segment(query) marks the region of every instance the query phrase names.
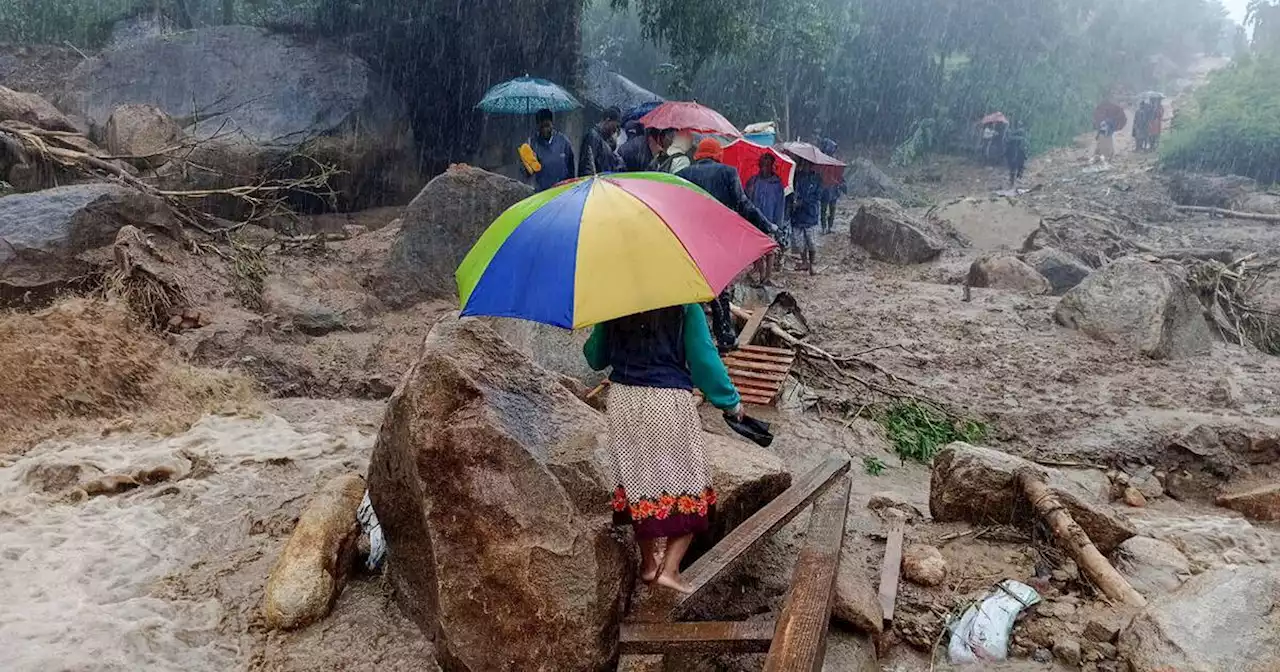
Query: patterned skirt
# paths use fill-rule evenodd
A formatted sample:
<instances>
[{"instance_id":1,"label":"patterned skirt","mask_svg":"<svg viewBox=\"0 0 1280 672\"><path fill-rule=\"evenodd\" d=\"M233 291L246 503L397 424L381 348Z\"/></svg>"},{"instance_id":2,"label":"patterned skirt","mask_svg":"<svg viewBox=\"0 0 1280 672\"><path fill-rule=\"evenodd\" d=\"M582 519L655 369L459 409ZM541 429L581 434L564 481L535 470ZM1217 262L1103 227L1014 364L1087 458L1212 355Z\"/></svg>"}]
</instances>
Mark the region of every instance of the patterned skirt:
<instances>
[{"instance_id":1,"label":"patterned skirt","mask_svg":"<svg viewBox=\"0 0 1280 672\"><path fill-rule=\"evenodd\" d=\"M716 501L704 452L701 425L692 394L685 390L628 386L614 383L610 388L607 407L611 464L616 485L613 506L617 522L634 524L636 537L643 539L680 536L707 530L710 512Z\"/></svg>"}]
</instances>

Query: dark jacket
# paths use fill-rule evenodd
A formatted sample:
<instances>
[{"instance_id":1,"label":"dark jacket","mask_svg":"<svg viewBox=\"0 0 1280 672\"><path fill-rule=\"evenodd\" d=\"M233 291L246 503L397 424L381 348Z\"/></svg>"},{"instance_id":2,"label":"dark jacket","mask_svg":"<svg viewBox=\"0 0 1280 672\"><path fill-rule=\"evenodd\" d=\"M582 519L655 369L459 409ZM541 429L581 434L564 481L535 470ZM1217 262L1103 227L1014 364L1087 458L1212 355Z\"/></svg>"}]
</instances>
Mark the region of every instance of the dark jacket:
<instances>
[{"instance_id":1,"label":"dark jacket","mask_svg":"<svg viewBox=\"0 0 1280 672\"><path fill-rule=\"evenodd\" d=\"M748 182L745 189L746 193L753 203L775 226L782 227L785 215L785 191L780 177L775 174L771 178L766 179L758 175L752 177Z\"/></svg>"},{"instance_id":2,"label":"dark jacket","mask_svg":"<svg viewBox=\"0 0 1280 672\"><path fill-rule=\"evenodd\" d=\"M623 168L622 160L614 150L609 140L605 138L597 126L592 126L584 136L580 151L578 173L579 177L612 172L621 172Z\"/></svg>"},{"instance_id":3,"label":"dark jacket","mask_svg":"<svg viewBox=\"0 0 1280 672\"><path fill-rule=\"evenodd\" d=\"M703 189L727 207L736 212L764 233L771 235L776 231L775 223L769 221L751 201L743 189L737 169L711 159L703 159L694 162L690 167L678 172L677 176L685 179Z\"/></svg>"},{"instance_id":4,"label":"dark jacket","mask_svg":"<svg viewBox=\"0 0 1280 672\"><path fill-rule=\"evenodd\" d=\"M1006 137L1005 152L1006 163L1011 166L1018 166L1025 165L1027 158L1027 138L1025 133L1020 130L1014 130Z\"/></svg>"},{"instance_id":5,"label":"dark jacket","mask_svg":"<svg viewBox=\"0 0 1280 672\"><path fill-rule=\"evenodd\" d=\"M642 133L639 135L631 138L624 143L618 153L627 172L648 171L654 159L647 137Z\"/></svg>"},{"instance_id":6,"label":"dark jacket","mask_svg":"<svg viewBox=\"0 0 1280 672\"><path fill-rule=\"evenodd\" d=\"M696 386L715 407L729 410L741 401L712 340L701 305L685 305L660 309L616 319L595 326L583 350L589 366L598 371L611 367L610 380L618 384L641 387L691 390Z\"/></svg>"},{"instance_id":7,"label":"dark jacket","mask_svg":"<svg viewBox=\"0 0 1280 672\"><path fill-rule=\"evenodd\" d=\"M569 139L557 130L549 140L545 141L537 134L528 140L541 166L541 170L533 175L536 191L543 191L562 181L576 177L574 153Z\"/></svg>"},{"instance_id":8,"label":"dark jacket","mask_svg":"<svg viewBox=\"0 0 1280 672\"><path fill-rule=\"evenodd\" d=\"M821 207L824 191L821 176L815 171L805 171L796 174L792 204L790 209L792 229L804 229L818 226L821 222Z\"/></svg>"}]
</instances>

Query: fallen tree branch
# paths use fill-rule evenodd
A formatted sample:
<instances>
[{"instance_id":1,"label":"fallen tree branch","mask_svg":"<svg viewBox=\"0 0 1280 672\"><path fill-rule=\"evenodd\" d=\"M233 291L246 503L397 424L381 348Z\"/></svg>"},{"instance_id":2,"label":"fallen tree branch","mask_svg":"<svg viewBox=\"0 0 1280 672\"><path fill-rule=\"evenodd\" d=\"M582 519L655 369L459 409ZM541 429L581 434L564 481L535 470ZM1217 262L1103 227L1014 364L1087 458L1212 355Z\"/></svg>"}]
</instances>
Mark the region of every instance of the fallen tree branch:
<instances>
[{"instance_id":1,"label":"fallen tree branch","mask_svg":"<svg viewBox=\"0 0 1280 672\"><path fill-rule=\"evenodd\" d=\"M1208 214L1222 217L1246 220L1269 222L1280 222L1280 214L1272 214L1236 211L1217 207L1193 206L1176 205L1175 209L1182 212Z\"/></svg>"},{"instance_id":2,"label":"fallen tree branch","mask_svg":"<svg viewBox=\"0 0 1280 672\"><path fill-rule=\"evenodd\" d=\"M1040 516L1049 526L1056 540L1073 558L1081 570L1102 592L1106 597L1122 604L1139 607L1146 606L1146 599L1132 587L1129 583L1105 558L1042 479L1033 469L1024 468L1017 471L1015 475L1016 483Z\"/></svg>"}]
</instances>

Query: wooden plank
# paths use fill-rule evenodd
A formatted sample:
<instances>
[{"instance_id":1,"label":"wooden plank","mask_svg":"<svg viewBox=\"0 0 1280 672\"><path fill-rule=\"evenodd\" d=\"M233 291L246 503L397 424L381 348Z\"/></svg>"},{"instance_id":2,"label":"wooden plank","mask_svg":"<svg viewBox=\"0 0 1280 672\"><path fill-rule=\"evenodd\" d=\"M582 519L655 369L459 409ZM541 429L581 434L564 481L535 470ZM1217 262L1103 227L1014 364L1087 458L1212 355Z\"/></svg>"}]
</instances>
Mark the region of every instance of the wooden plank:
<instances>
[{"instance_id":1,"label":"wooden plank","mask_svg":"<svg viewBox=\"0 0 1280 672\"><path fill-rule=\"evenodd\" d=\"M767 537L792 519L851 467L848 457L832 457L805 475L785 491L725 536L722 540L685 570L682 575L686 583L694 589L691 594L679 594L669 590L647 590L641 597L641 602L636 611L638 622L655 622L675 620L680 616L683 606L695 602L711 582L731 567Z\"/></svg>"},{"instance_id":2,"label":"wooden plank","mask_svg":"<svg viewBox=\"0 0 1280 672\"><path fill-rule=\"evenodd\" d=\"M779 355L738 350L730 353L726 356L732 358L749 361L779 364L790 364L794 363L794 354L788 355Z\"/></svg>"},{"instance_id":3,"label":"wooden plank","mask_svg":"<svg viewBox=\"0 0 1280 672\"><path fill-rule=\"evenodd\" d=\"M882 609L883 619L886 624L893 621L900 577L905 527L905 523L901 521L895 521L890 529L881 571L879 590L879 597Z\"/></svg>"},{"instance_id":4,"label":"wooden plank","mask_svg":"<svg viewBox=\"0 0 1280 672\"><path fill-rule=\"evenodd\" d=\"M728 371L731 376L736 376L749 379L781 383L787 381L788 375L780 373L756 371L744 368L740 368L729 366Z\"/></svg>"},{"instance_id":5,"label":"wooden plank","mask_svg":"<svg viewBox=\"0 0 1280 672\"><path fill-rule=\"evenodd\" d=\"M777 624L771 619L762 621L716 622L648 623L625 623L621 626L620 645L622 655L631 655L685 653L764 653L769 649Z\"/></svg>"},{"instance_id":6,"label":"wooden plank","mask_svg":"<svg viewBox=\"0 0 1280 672\"><path fill-rule=\"evenodd\" d=\"M747 379L732 380L740 392L749 392L753 390L772 395L778 391L779 385L775 383L771 383L767 381L755 381Z\"/></svg>"},{"instance_id":7,"label":"wooden plank","mask_svg":"<svg viewBox=\"0 0 1280 672\"><path fill-rule=\"evenodd\" d=\"M768 307L758 307L751 311L751 316L747 321L738 337L740 347L749 347L757 334L763 322L768 311Z\"/></svg>"},{"instance_id":8,"label":"wooden plank","mask_svg":"<svg viewBox=\"0 0 1280 672\"><path fill-rule=\"evenodd\" d=\"M851 479L845 475L831 489L815 502L810 524L793 573L791 583L764 666L764 672L820 672L824 664L827 636L834 597L837 573L851 487Z\"/></svg>"},{"instance_id":9,"label":"wooden plank","mask_svg":"<svg viewBox=\"0 0 1280 672\"><path fill-rule=\"evenodd\" d=\"M741 368L747 368L753 370L781 373L785 374L790 373L792 367L789 365L759 362L743 360L730 357L725 360L725 365Z\"/></svg>"},{"instance_id":10,"label":"wooden plank","mask_svg":"<svg viewBox=\"0 0 1280 672\"><path fill-rule=\"evenodd\" d=\"M747 344L742 344L739 349L746 351L789 356L794 357L795 353L793 349Z\"/></svg>"},{"instance_id":11,"label":"wooden plank","mask_svg":"<svg viewBox=\"0 0 1280 672\"><path fill-rule=\"evenodd\" d=\"M743 404L759 406L771 406L773 403L773 397L766 397L740 394L740 399Z\"/></svg>"}]
</instances>

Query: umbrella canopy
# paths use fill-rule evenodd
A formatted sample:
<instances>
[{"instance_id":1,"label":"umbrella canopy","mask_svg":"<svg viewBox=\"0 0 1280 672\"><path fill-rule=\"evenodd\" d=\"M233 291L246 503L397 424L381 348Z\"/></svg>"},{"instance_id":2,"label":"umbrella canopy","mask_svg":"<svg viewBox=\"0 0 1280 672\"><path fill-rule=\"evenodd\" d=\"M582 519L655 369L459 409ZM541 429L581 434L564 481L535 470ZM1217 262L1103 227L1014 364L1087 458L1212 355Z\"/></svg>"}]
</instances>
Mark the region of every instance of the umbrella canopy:
<instances>
[{"instance_id":1,"label":"umbrella canopy","mask_svg":"<svg viewBox=\"0 0 1280 672\"><path fill-rule=\"evenodd\" d=\"M781 147L783 151L797 158L814 164L818 172L822 177L825 185L830 186L839 183L843 176L845 163L823 152L813 145L805 142L796 141L794 142L784 143Z\"/></svg>"},{"instance_id":2,"label":"umbrella canopy","mask_svg":"<svg viewBox=\"0 0 1280 672\"><path fill-rule=\"evenodd\" d=\"M497 85L488 90L476 107L485 112L496 114L533 114L544 108L556 112L565 112L581 107L579 101L570 93L554 83L544 79L523 76Z\"/></svg>"},{"instance_id":3,"label":"umbrella canopy","mask_svg":"<svg viewBox=\"0 0 1280 672\"><path fill-rule=\"evenodd\" d=\"M567 182L518 202L495 220L464 259L456 274L463 315L518 318L573 329L659 308L711 300L750 264L777 247L774 242L702 190L672 174L639 172L595 176Z\"/></svg>"},{"instance_id":4,"label":"umbrella canopy","mask_svg":"<svg viewBox=\"0 0 1280 672\"><path fill-rule=\"evenodd\" d=\"M622 119L623 123L634 121L638 121L650 112L655 109L665 101L659 100L642 103L625 112Z\"/></svg>"},{"instance_id":5,"label":"umbrella canopy","mask_svg":"<svg viewBox=\"0 0 1280 672\"><path fill-rule=\"evenodd\" d=\"M660 104L639 120L646 128L657 128L661 129L672 128L706 134L716 134L736 138L742 136L736 127L716 111L694 102L671 101Z\"/></svg>"},{"instance_id":6,"label":"umbrella canopy","mask_svg":"<svg viewBox=\"0 0 1280 672\"><path fill-rule=\"evenodd\" d=\"M1140 95L1140 100L1161 100L1165 98L1164 94L1156 91L1146 91Z\"/></svg>"},{"instance_id":7,"label":"umbrella canopy","mask_svg":"<svg viewBox=\"0 0 1280 672\"><path fill-rule=\"evenodd\" d=\"M744 187L748 181L758 173L760 157L766 154L774 155L777 161L775 170L781 179L784 189L784 193L790 193L796 165L795 161L785 154L771 147L766 147L744 139L738 139L730 143L724 148L722 162L735 167L738 171Z\"/></svg>"},{"instance_id":8,"label":"umbrella canopy","mask_svg":"<svg viewBox=\"0 0 1280 672\"><path fill-rule=\"evenodd\" d=\"M1125 110L1120 106L1110 101L1106 101L1098 105L1094 114L1094 121L1095 127L1099 125L1104 121L1109 121L1112 132L1119 132L1127 125L1128 119Z\"/></svg>"},{"instance_id":9,"label":"umbrella canopy","mask_svg":"<svg viewBox=\"0 0 1280 672\"><path fill-rule=\"evenodd\" d=\"M996 123L1002 123L1007 125L1009 122L1006 116L1001 112L995 112L986 116L981 120L980 125L984 125Z\"/></svg>"}]
</instances>

